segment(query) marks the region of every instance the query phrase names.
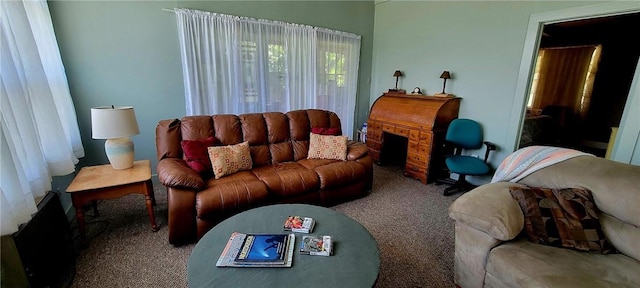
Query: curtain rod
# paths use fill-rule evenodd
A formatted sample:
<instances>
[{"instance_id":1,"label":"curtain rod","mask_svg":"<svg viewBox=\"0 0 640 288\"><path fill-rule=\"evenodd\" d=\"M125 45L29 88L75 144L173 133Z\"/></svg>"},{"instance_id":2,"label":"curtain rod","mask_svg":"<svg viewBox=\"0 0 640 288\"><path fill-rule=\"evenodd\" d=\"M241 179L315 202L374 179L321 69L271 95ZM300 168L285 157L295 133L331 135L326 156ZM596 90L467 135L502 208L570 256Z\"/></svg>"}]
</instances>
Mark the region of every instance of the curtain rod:
<instances>
[{"instance_id":1,"label":"curtain rod","mask_svg":"<svg viewBox=\"0 0 640 288\"><path fill-rule=\"evenodd\" d=\"M332 33L335 33L350 37L354 37L361 40L361 36L353 33L336 30L331 29L327 28L317 27L304 24L290 23L275 20L261 19L257 19L249 17L217 13L213 12L197 10L194 10L195 11L214 14L221 15L229 16L239 18L246 21L271 25L292 25L305 26L313 28L319 31L324 31ZM165 8L161 8L162 11L175 13L177 8L171 9ZM186 9L188 10L192 10L194 9Z\"/></svg>"}]
</instances>

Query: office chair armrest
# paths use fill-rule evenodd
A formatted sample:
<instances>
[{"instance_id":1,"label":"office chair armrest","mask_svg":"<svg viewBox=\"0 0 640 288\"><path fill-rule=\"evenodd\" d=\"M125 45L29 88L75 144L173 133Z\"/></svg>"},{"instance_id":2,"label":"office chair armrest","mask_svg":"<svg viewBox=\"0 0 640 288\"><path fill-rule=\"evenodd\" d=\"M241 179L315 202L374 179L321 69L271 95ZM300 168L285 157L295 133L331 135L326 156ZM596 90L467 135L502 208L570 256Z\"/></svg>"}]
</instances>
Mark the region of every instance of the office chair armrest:
<instances>
[{"instance_id":1,"label":"office chair armrest","mask_svg":"<svg viewBox=\"0 0 640 288\"><path fill-rule=\"evenodd\" d=\"M488 150L495 150L497 149L496 145L491 142L487 141L482 142L486 145Z\"/></svg>"},{"instance_id":2,"label":"office chair armrest","mask_svg":"<svg viewBox=\"0 0 640 288\"><path fill-rule=\"evenodd\" d=\"M486 145L486 150L484 160L485 164L487 162L490 151L496 150L497 148L497 146L491 142L487 141L482 142Z\"/></svg>"}]
</instances>

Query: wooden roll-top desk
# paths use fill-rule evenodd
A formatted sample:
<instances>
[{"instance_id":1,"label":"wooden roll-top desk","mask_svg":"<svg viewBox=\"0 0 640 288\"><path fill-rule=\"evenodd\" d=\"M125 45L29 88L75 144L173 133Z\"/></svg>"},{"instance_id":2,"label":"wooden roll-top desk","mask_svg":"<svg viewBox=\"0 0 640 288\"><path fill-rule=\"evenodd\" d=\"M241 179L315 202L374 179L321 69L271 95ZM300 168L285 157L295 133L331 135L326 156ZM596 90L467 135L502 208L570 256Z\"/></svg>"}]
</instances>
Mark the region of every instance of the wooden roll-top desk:
<instances>
[{"instance_id":1,"label":"wooden roll-top desk","mask_svg":"<svg viewBox=\"0 0 640 288\"><path fill-rule=\"evenodd\" d=\"M366 144L369 148L369 155L376 164L380 164L384 153L390 153L384 149L385 141L389 133L407 138L406 157L404 168L404 175L418 179L425 184L439 175L430 175L430 170L435 171L444 169L442 147L449 123L458 116L459 107L461 98L455 97L442 97L393 93L385 93L374 102L370 112L367 124Z\"/></svg>"}]
</instances>

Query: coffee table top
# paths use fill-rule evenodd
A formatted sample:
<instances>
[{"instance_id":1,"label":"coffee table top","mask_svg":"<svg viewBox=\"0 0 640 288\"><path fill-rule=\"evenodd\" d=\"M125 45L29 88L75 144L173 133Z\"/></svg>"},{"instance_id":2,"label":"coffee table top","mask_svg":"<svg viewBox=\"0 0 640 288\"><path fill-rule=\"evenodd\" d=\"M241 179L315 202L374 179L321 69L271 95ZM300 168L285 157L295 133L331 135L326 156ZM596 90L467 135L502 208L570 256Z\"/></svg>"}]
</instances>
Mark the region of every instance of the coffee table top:
<instances>
[{"instance_id":1,"label":"coffee table top","mask_svg":"<svg viewBox=\"0 0 640 288\"><path fill-rule=\"evenodd\" d=\"M201 287L372 287L377 279L380 263L380 257L376 242L368 231L356 221L340 213L328 208L303 204L278 204L252 209L233 216L220 223L202 237L193 250L188 261L188 286L194 288ZM281 228L288 215L312 217L317 221L312 235L331 235L334 247L334 256L318 256L300 255L298 250L303 233L296 233L296 245L291 268L251 268L217 267L215 265L232 232L251 233L288 233Z\"/></svg>"}]
</instances>

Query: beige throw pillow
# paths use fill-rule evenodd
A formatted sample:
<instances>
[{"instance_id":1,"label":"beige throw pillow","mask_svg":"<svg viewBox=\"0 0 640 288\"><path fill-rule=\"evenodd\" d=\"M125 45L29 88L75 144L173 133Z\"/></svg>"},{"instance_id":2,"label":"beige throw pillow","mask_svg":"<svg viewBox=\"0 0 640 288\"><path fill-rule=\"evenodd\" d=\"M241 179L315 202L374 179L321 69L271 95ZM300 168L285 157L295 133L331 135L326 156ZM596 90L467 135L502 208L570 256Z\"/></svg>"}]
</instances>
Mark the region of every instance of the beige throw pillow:
<instances>
[{"instance_id":1,"label":"beige throw pillow","mask_svg":"<svg viewBox=\"0 0 640 288\"><path fill-rule=\"evenodd\" d=\"M208 152L215 178L218 179L224 176L232 174L239 171L252 169L252 161L248 142L244 142L236 145L220 146L208 147Z\"/></svg>"},{"instance_id":2,"label":"beige throw pillow","mask_svg":"<svg viewBox=\"0 0 640 288\"><path fill-rule=\"evenodd\" d=\"M310 142L309 146L308 159L325 159L346 160L347 152L347 136L336 136L320 135L312 133L310 135Z\"/></svg>"}]
</instances>

